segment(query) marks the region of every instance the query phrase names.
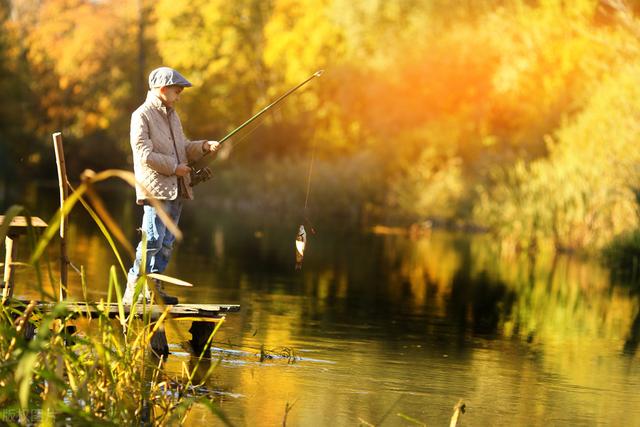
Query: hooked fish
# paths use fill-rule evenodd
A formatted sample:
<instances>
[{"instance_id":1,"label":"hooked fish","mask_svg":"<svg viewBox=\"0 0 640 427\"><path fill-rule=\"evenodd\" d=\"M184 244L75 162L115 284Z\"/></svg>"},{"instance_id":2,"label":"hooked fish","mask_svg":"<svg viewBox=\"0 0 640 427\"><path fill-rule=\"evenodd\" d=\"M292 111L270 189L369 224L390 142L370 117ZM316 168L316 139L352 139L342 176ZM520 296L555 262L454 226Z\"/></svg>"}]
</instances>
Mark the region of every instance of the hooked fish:
<instances>
[{"instance_id":1,"label":"hooked fish","mask_svg":"<svg viewBox=\"0 0 640 427\"><path fill-rule=\"evenodd\" d=\"M306 244L306 232L303 225L300 225L295 241L296 253L296 270L300 270L302 266L303 256L304 258L304 252Z\"/></svg>"}]
</instances>

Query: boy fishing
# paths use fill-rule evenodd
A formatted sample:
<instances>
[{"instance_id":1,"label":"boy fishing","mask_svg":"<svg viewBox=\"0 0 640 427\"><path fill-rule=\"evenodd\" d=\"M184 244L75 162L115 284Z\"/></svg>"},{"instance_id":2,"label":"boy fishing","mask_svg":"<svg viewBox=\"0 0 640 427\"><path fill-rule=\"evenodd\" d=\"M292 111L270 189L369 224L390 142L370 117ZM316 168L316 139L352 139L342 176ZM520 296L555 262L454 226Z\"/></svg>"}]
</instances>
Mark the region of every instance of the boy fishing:
<instances>
[{"instance_id":1,"label":"boy fishing","mask_svg":"<svg viewBox=\"0 0 640 427\"><path fill-rule=\"evenodd\" d=\"M193 199L193 191L190 184L190 175L191 169L187 164L199 159L206 153L216 151L220 146L217 141L190 141L184 134L179 116L173 108L183 90L193 85L177 71L168 67L161 67L152 71L149 76L149 90L145 101L131 116L130 140L133 154L134 171L137 182L144 186L150 195L161 202L163 210L170 216L174 223L178 224L184 200ZM163 273L169 261L175 237L159 218L156 208L148 202L146 193L137 185L136 190L137 205L143 205L142 229L145 233L146 243L146 261L145 272L150 273ZM136 248L136 258L128 274L127 285L123 299L124 304L132 304L136 282L141 273L143 242L141 241ZM167 294L160 282L154 281L156 296L160 297L165 304L178 304L178 298ZM150 300L150 291L144 288L139 297Z\"/></svg>"}]
</instances>

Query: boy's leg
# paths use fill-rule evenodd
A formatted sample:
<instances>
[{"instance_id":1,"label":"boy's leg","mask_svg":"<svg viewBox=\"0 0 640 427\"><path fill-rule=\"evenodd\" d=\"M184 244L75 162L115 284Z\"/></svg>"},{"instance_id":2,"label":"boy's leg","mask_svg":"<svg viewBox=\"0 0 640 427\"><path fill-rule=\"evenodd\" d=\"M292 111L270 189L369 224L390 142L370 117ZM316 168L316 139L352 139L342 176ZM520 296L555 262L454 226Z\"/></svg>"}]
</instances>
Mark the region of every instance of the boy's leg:
<instances>
[{"instance_id":1,"label":"boy's leg","mask_svg":"<svg viewBox=\"0 0 640 427\"><path fill-rule=\"evenodd\" d=\"M173 245L175 241L175 237L172 232L164 227L163 239L161 240L159 249L155 255L154 259L154 263L150 271L152 272L163 273L167 266L171 256ZM175 224L178 225L182 209L183 204L181 199L177 199L175 200L167 201L164 205L166 212Z\"/></svg>"},{"instance_id":2,"label":"boy's leg","mask_svg":"<svg viewBox=\"0 0 640 427\"><path fill-rule=\"evenodd\" d=\"M166 231L166 227L159 217L155 207L145 204L143 207L144 211L141 229L145 232L146 238L146 261L145 272L158 272L156 265L158 264L157 255L160 252ZM131 304L136 282L142 271L143 243L141 240L136 248L136 258L128 274L127 288L123 300L124 304ZM142 294L145 298L149 299L149 292L146 288Z\"/></svg>"},{"instance_id":3,"label":"boy's leg","mask_svg":"<svg viewBox=\"0 0 640 427\"><path fill-rule=\"evenodd\" d=\"M165 227L165 232L162 240L160 249L156 254L154 260L154 265L151 271L154 272L163 273L166 268L171 256L172 251L175 240L173 233ZM179 223L180 216L182 208L182 199L171 200L166 202L165 207L167 213L176 225ZM157 282L156 285L156 293L161 297L165 304L178 304L178 298L167 294L164 289L161 283Z\"/></svg>"}]
</instances>

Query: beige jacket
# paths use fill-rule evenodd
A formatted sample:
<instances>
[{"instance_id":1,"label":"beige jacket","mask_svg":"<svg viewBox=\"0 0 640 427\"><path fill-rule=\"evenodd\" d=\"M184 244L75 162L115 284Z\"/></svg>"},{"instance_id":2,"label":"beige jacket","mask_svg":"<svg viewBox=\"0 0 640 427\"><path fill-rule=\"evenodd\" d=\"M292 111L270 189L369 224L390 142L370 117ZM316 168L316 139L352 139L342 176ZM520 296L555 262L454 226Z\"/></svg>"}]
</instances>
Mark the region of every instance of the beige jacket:
<instances>
[{"instance_id":1,"label":"beige jacket","mask_svg":"<svg viewBox=\"0 0 640 427\"><path fill-rule=\"evenodd\" d=\"M132 146L134 169L136 180L146 188L155 198L163 200L175 200L178 196L179 179L175 174L176 168L179 164L197 160L203 155L203 141L189 141L184 134L180 120L176 112L171 108L167 108L155 94L148 92L145 102L132 114L130 140ZM193 199L193 192L190 184L190 176L181 177L184 183L185 198ZM147 197L140 187L136 186L136 196L138 204L142 204Z\"/></svg>"}]
</instances>

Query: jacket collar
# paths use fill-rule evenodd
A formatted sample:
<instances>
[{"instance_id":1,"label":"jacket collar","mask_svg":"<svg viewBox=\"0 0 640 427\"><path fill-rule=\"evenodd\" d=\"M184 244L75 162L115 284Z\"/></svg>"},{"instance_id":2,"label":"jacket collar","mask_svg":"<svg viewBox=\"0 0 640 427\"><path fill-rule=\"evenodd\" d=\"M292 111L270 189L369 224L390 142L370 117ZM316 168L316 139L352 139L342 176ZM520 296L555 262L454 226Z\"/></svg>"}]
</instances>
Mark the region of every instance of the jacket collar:
<instances>
[{"instance_id":1,"label":"jacket collar","mask_svg":"<svg viewBox=\"0 0 640 427\"><path fill-rule=\"evenodd\" d=\"M148 91L146 99L145 104L149 105L154 108L159 110L167 116L173 109L169 107L165 106L165 105L159 97L151 91Z\"/></svg>"}]
</instances>

